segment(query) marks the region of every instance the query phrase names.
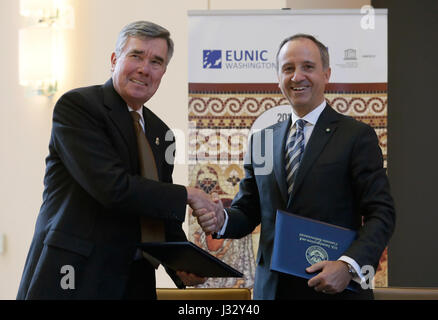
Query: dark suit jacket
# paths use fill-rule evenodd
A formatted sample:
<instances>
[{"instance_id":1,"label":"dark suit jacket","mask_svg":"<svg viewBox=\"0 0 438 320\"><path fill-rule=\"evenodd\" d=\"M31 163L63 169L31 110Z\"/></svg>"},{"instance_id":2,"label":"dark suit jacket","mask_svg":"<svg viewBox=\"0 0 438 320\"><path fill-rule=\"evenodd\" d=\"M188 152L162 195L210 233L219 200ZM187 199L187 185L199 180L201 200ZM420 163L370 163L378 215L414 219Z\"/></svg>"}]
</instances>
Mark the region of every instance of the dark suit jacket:
<instances>
[{"instance_id":1,"label":"dark suit jacket","mask_svg":"<svg viewBox=\"0 0 438 320\"><path fill-rule=\"evenodd\" d=\"M321 114L308 141L296 178L294 189L289 199L287 195L284 146L291 120L273 125L253 135L245 159L245 177L240 184L240 189L227 212L230 218L223 238L239 238L252 232L257 225L261 223L261 230L256 269L254 295L254 299L275 299L278 282L278 273L270 271L275 225L276 210L279 209L359 231L358 237L344 254L354 259L360 266L371 265L377 270L379 259L392 234L395 223L395 212L381 153L376 134L370 126L338 113L327 105ZM256 151L261 147L265 154L272 155L269 159L274 168L264 175L263 165L258 164Z\"/></svg>"},{"instance_id":2,"label":"dark suit jacket","mask_svg":"<svg viewBox=\"0 0 438 320\"><path fill-rule=\"evenodd\" d=\"M173 164L165 162L165 150L175 141L166 141L167 126L147 108L143 108L147 134L158 168L159 182L140 177L135 133L132 120L125 101L115 92L111 79L103 85L75 89L63 95L56 104L53 115L53 125L44 181L43 203L39 213L32 242L25 264L17 299L118 299L122 297L125 289L130 264L133 260L141 235L139 217L144 216L158 218L166 220L166 240L185 241L186 237L181 227L185 217L187 194L184 186L172 184ZM72 266L74 270L74 289L64 290L60 284L65 274L61 273L61 268L66 265ZM155 143L159 137L159 146ZM179 286L178 278L174 278Z\"/></svg>"}]
</instances>

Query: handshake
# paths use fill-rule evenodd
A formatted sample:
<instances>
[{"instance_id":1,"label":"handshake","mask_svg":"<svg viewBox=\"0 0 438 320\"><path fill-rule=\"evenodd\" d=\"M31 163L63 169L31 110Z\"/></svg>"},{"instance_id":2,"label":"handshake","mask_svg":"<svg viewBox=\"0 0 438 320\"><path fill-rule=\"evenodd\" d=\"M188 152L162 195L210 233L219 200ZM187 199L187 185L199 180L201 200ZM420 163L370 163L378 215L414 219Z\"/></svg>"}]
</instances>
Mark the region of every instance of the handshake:
<instances>
[{"instance_id":1,"label":"handshake","mask_svg":"<svg viewBox=\"0 0 438 320\"><path fill-rule=\"evenodd\" d=\"M225 218L224 209L222 203L218 197L216 193L214 193L210 196L201 190L193 187L186 187L187 191L187 202L193 210L192 214L196 217L199 224L204 232L208 235L215 233L221 230L223 226Z\"/></svg>"}]
</instances>

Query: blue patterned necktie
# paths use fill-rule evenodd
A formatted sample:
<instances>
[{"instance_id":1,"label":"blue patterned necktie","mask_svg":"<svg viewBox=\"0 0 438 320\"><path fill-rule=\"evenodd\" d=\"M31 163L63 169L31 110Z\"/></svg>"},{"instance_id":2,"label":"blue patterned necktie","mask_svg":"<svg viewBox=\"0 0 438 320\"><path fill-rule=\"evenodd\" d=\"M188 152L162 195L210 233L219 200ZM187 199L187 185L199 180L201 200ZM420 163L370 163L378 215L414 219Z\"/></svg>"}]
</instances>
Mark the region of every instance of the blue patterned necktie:
<instances>
[{"instance_id":1,"label":"blue patterned necktie","mask_svg":"<svg viewBox=\"0 0 438 320\"><path fill-rule=\"evenodd\" d=\"M295 133L291 134L293 130L291 130L286 143L285 150L285 158L287 179L288 191L289 197L292 191L295 179L304 150L305 145L304 136L304 127L307 121L300 119L298 119L295 124L296 128Z\"/></svg>"}]
</instances>

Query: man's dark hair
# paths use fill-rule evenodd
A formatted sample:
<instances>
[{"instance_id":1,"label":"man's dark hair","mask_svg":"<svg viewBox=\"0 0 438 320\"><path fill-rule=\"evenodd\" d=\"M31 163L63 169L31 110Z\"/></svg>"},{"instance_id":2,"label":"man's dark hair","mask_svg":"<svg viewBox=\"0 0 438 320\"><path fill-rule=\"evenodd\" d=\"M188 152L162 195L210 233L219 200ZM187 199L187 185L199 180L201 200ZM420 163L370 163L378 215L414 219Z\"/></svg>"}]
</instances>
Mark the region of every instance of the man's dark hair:
<instances>
[{"instance_id":1,"label":"man's dark hair","mask_svg":"<svg viewBox=\"0 0 438 320\"><path fill-rule=\"evenodd\" d=\"M279 53L282 48L287 42L292 41L298 39L308 39L314 42L317 46L320 52L322 63L323 69L325 70L330 67L329 66L329 55L327 47L319 41L313 36L308 34L299 33L292 36L288 37L282 41L277 52L276 58L277 66L277 71L279 67L278 63L278 59Z\"/></svg>"}]
</instances>

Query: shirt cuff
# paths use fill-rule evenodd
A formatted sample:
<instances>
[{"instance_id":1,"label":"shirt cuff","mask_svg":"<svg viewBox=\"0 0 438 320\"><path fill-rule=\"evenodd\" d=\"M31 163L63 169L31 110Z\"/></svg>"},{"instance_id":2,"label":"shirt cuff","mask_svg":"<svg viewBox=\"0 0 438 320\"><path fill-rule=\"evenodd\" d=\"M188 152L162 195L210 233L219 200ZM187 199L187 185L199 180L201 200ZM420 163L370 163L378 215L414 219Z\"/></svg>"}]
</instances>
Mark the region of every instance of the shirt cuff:
<instances>
[{"instance_id":1,"label":"shirt cuff","mask_svg":"<svg viewBox=\"0 0 438 320\"><path fill-rule=\"evenodd\" d=\"M359 266L355 260L347 256L341 256L338 260L345 262L351 265L355 271L356 273L353 278L352 280L360 284L363 282L366 282L366 280L364 276L362 275L360 266Z\"/></svg>"},{"instance_id":2,"label":"shirt cuff","mask_svg":"<svg viewBox=\"0 0 438 320\"><path fill-rule=\"evenodd\" d=\"M228 221L228 215L226 210L224 209L225 220L223 226L219 232L217 232L217 236L220 237L224 235L227 225Z\"/></svg>"}]
</instances>

